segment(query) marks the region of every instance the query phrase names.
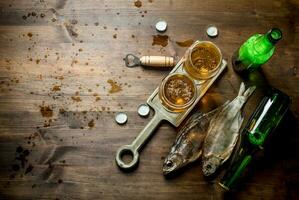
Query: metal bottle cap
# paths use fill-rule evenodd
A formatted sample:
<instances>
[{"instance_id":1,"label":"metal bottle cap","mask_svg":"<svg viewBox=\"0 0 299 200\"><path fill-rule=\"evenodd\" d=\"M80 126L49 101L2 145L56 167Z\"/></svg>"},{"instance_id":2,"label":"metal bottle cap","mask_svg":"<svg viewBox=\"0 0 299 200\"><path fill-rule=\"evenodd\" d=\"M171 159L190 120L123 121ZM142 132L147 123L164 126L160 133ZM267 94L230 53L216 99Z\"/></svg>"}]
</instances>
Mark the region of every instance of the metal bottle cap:
<instances>
[{"instance_id":1,"label":"metal bottle cap","mask_svg":"<svg viewBox=\"0 0 299 200\"><path fill-rule=\"evenodd\" d=\"M119 124L125 124L126 123L128 118L126 114L127 113L120 112L116 114L115 117L115 121Z\"/></svg>"},{"instance_id":2,"label":"metal bottle cap","mask_svg":"<svg viewBox=\"0 0 299 200\"><path fill-rule=\"evenodd\" d=\"M206 31L207 35L210 37L217 37L218 35L218 30L216 26L212 25L208 27Z\"/></svg>"},{"instance_id":3,"label":"metal bottle cap","mask_svg":"<svg viewBox=\"0 0 299 200\"><path fill-rule=\"evenodd\" d=\"M150 109L148 105L146 104L141 104L140 106L139 104L138 110L138 114L143 117L145 117L149 115L150 111Z\"/></svg>"},{"instance_id":4,"label":"metal bottle cap","mask_svg":"<svg viewBox=\"0 0 299 200\"><path fill-rule=\"evenodd\" d=\"M166 31L167 27L167 22L163 20L161 20L157 22L155 26L157 31L162 32Z\"/></svg>"}]
</instances>

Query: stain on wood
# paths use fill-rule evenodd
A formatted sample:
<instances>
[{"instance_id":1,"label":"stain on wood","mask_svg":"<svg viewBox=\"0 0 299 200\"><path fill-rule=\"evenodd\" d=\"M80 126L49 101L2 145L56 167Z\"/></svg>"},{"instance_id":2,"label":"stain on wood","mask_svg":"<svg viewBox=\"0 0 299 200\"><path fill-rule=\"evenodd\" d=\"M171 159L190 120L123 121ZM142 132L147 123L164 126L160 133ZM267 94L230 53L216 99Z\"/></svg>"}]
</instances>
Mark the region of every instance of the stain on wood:
<instances>
[{"instance_id":1,"label":"stain on wood","mask_svg":"<svg viewBox=\"0 0 299 200\"><path fill-rule=\"evenodd\" d=\"M53 110L48 106L40 106L40 111L43 117L47 117L48 118L53 116Z\"/></svg>"},{"instance_id":2,"label":"stain on wood","mask_svg":"<svg viewBox=\"0 0 299 200\"><path fill-rule=\"evenodd\" d=\"M155 45L159 45L163 47L166 47L168 45L168 41L169 37L166 35L161 35L157 34L159 35L153 35L153 39L152 43L153 47Z\"/></svg>"},{"instance_id":3,"label":"stain on wood","mask_svg":"<svg viewBox=\"0 0 299 200\"><path fill-rule=\"evenodd\" d=\"M111 79L107 80L107 83L109 83L111 88L110 87L109 93L114 93L122 91L122 90L121 86Z\"/></svg>"},{"instance_id":4,"label":"stain on wood","mask_svg":"<svg viewBox=\"0 0 299 200\"><path fill-rule=\"evenodd\" d=\"M136 0L134 3L134 5L138 8L140 8L142 6L142 2L140 0Z\"/></svg>"}]
</instances>

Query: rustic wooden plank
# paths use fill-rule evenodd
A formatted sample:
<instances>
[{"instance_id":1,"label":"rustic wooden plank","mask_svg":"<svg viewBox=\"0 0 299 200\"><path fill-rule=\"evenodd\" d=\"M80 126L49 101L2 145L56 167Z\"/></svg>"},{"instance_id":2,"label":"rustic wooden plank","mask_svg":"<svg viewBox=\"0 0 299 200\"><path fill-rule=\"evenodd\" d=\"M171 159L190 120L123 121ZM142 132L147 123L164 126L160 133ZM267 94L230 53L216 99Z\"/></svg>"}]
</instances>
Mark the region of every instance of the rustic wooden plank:
<instances>
[{"instance_id":1,"label":"rustic wooden plank","mask_svg":"<svg viewBox=\"0 0 299 200\"><path fill-rule=\"evenodd\" d=\"M298 64L299 2L295 0L255 1L224 1L212 0L208 1L184 0L171 1L143 0L140 8L134 7L134 1L80 0L73 1L61 0L19 1L0 1L0 105L0 199L184 199L296 199L298 195L298 121L299 117ZM293 101L288 117L274 146L252 175L237 192L225 193L217 184L223 172L214 180L205 180L202 174L200 161L196 162L169 179L163 177L161 168L164 158L176 136L177 129L164 122L141 153L139 166L133 173L125 173L117 168L114 159L117 148L132 141L151 118L140 118L136 112L137 106L145 101L169 71L151 70L141 67L130 69L125 67L122 58L128 53L139 55L174 55L180 58L187 49L177 45L175 41L183 41L189 39L211 40L219 46L229 66L196 107L199 111L206 112L235 97L242 79L233 72L230 62L231 54L253 33L262 33L275 26L280 27L283 32L283 40L278 43L275 54L268 63L263 66L263 77L256 73L245 83L263 85L267 82L287 93ZM152 46L152 37L157 34L153 27L157 18L164 18L169 24L166 34L170 39L166 47ZM249 117L262 95L262 91L258 90L248 102L244 110L245 120ZM125 111L129 117L128 123L122 127L114 123L114 114L119 111ZM217 38L211 39L206 36L205 30L208 24L215 24L221 32ZM19 146L30 153L22 163L15 159ZM120 85L122 91L110 93L110 79Z\"/></svg>"}]
</instances>

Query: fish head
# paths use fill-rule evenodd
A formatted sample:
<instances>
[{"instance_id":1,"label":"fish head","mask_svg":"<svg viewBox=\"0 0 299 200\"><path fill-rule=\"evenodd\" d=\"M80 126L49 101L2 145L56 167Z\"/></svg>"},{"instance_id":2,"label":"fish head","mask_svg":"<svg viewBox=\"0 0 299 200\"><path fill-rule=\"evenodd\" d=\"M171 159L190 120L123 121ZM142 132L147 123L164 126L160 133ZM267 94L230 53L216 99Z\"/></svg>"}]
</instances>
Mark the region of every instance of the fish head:
<instances>
[{"instance_id":1,"label":"fish head","mask_svg":"<svg viewBox=\"0 0 299 200\"><path fill-rule=\"evenodd\" d=\"M184 160L181 154L175 153L173 154L171 154L167 156L164 162L163 167L163 174L166 175L174 171L179 169L184 166Z\"/></svg>"},{"instance_id":2,"label":"fish head","mask_svg":"<svg viewBox=\"0 0 299 200\"><path fill-rule=\"evenodd\" d=\"M213 156L208 157L203 159L203 164L202 169L203 173L205 176L209 176L213 174L221 164L221 159L217 157Z\"/></svg>"}]
</instances>

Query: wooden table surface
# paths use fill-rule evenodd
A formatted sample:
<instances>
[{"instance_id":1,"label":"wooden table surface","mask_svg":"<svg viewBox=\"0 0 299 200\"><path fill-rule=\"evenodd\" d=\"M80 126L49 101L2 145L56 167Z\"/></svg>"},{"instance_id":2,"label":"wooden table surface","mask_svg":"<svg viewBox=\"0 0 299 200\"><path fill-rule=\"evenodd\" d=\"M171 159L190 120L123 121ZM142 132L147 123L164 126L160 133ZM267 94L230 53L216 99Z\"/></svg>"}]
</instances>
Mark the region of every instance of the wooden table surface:
<instances>
[{"instance_id":1,"label":"wooden table surface","mask_svg":"<svg viewBox=\"0 0 299 200\"><path fill-rule=\"evenodd\" d=\"M299 51L299 2L294 0L201 1L195 0L142 0L136 3L132 0L21 0L1 0L0 6L0 199L294 199L299 198L299 139L298 135L299 105L299 77L298 73ZM225 193L217 184L223 171L215 179L207 180L202 176L200 160L170 178L165 178L162 174L162 164L176 136L177 130L167 123L163 123L141 153L139 166L135 171L128 173L119 170L115 163L115 152L122 145L131 143L153 115L147 118L140 118L136 111L138 105L145 102L169 71L153 70L140 67L126 69L123 59L128 52L138 55L169 55L181 57L187 48L177 43L189 40L210 40L218 45L228 63L228 68L209 90L195 109L205 112L236 96L242 79L233 72L230 62L230 58L234 51L250 36L255 33L264 33L273 27L280 27L283 32L283 38L277 45L276 52L269 62L263 66L263 74L259 73L245 81L248 84L264 85L264 81L259 81L263 77L273 86L287 93L293 100L290 110L274 146L258 164L255 171L236 192ZM154 27L156 21L161 18L168 22L168 30L163 34L169 37L164 46L153 44L153 37L158 34ZM259 101L258 90L244 108L245 122ZM120 127L114 121L115 113L121 111L126 112L128 116L128 123ZM219 37L212 39L207 37L205 30L210 23L216 25L219 30Z\"/></svg>"}]
</instances>

